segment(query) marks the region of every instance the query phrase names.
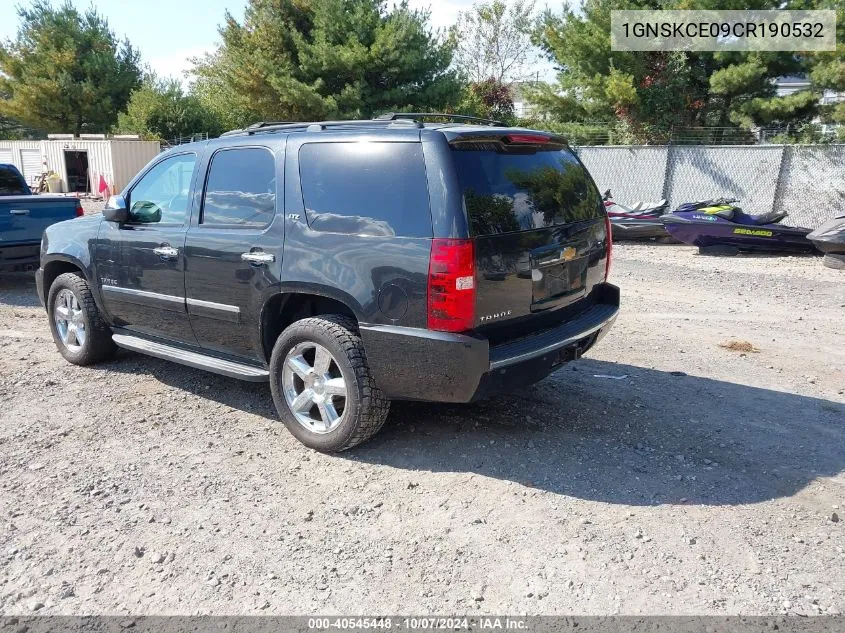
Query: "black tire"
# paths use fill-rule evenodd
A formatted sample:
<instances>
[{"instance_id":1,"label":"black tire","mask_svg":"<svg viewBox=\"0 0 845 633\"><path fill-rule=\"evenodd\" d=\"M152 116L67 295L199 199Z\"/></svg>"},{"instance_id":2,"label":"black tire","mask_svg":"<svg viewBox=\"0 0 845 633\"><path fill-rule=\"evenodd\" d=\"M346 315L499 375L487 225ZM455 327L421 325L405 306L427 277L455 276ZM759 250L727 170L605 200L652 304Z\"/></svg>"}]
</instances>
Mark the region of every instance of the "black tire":
<instances>
[{"instance_id":1,"label":"black tire","mask_svg":"<svg viewBox=\"0 0 845 633\"><path fill-rule=\"evenodd\" d=\"M833 269L845 270L845 255L837 254L826 254L823 258L822 263L826 266Z\"/></svg>"},{"instance_id":2,"label":"black tire","mask_svg":"<svg viewBox=\"0 0 845 633\"><path fill-rule=\"evenodd\" d=\"M99 311L88 284L82 275L77 273L65 273L58 276L53 282L49 290L47 302L48 317L52 337L60 353L67 361L80 366L90 365L113 357L118 349L112 339L112 333ZM56 316L57 299L63 290L70 291L78 302L85 331L85 341L79 345L68 346L63 340L59 331Z\"/></svg>"},{"instance_id":3,"label":"black tire","mask_svg":"<svg viewBox=\"0 0 845 633\"><path fill-rule=\"evenodd\" d=\"M297 321L284 330L275 343L270 362L270 385L275 406L281 419L292 434L305 445L316 450L329 453L347 450L368 440L378 432L387 418L390 402L377 386L368 366L363 344L354 320L342 315L323 315ZM283 382L283 371L286 357L293 348L301 343L318 343L330 352L346 383L346 393L342 418L337 427L325 433L318 433L310 430L297 420L285 397Z\"/></svg>"}]
</instances>

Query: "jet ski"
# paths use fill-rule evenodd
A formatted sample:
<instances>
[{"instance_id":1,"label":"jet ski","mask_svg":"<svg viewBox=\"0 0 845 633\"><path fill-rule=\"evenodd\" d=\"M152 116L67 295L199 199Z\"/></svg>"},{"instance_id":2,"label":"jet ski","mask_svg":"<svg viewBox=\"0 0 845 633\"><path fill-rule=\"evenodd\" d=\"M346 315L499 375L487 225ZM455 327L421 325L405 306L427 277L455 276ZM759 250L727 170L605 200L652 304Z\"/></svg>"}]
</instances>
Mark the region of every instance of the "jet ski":
<instances>
[{"instance_id":1,"label":"jet ski","mask_svg":"<svg viewBox=\"0 0 845 633\"><path fill-rule=\"evenodd\" d=\"M823 260L823 264L832 268L845 270L845 214L823 224L811 232L807 237L818 250L822 251L825 255Z\"/></svg>"},{"instance_id":2,"label":"jet ski","mask_svg":"<svg viewBox=\"0 0 845 633\"><path fill-rule=\"evenodd\" d=\"M638 202L630 208L612 200L612 193L608 188L603 197L606 212L611 222L613 240L660 238L669 238L660 218L668 208L668 201L664 199L654 202Z\"/></svg>"},{"instance_id":3,"label":"jet ski","mask_svg":"<svg viewBox=\"0 0 845 633\"><path fill-rule=\"evenodd\" d=\"M814 245L806 238L812 229L786 226L779 223L788 216L786 212L773 212L757 215L746 214L735 204L736 200L723 198L683 204L674 212L660 218L669 234L682 242L697 246L701 254L735 254L741 251L790 252L811 252Z\"/></svg>"}]
</instances>

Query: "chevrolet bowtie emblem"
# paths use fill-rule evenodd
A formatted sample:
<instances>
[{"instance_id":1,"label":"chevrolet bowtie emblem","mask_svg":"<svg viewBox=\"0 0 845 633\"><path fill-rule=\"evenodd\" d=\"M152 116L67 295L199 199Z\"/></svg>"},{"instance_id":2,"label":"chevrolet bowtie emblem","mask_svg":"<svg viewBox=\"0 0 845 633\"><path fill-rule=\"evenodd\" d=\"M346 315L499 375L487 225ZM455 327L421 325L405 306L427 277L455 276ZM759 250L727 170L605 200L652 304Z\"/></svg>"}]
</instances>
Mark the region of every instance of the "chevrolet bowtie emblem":
<instances>
[{"instance_id":1,"label":"chevrolet bowtie emblem","mask_svg":"<svg viewBox=\"0 0 845 633\"><path fill-rule=\"evenodd\" d=\"M561 260L566 262L570 261L575 258L577 252L576 248L572 247L565 247L562 251L560 257Z\"/></svg>"}]
</instances>

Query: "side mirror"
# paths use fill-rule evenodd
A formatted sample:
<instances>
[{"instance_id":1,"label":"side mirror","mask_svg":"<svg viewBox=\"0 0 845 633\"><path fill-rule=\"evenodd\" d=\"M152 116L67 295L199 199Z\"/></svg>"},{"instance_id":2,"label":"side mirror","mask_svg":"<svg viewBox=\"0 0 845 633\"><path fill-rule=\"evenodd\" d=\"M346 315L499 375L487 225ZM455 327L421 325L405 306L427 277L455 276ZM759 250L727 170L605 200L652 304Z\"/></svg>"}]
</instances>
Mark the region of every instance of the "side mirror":
<instances>
[{"instance_id":1,"label":"side mirror","mask_svg":"<svg viewBox=\"0 0 845 633\"><path fill-rule=\"evenodd\" d=\"M121 195L116 195L110 197L103 211L104 218L108 221L119 223L123 223L127 221L129 215L125 199Z\"/></svg>"},{"instance_id":2,"label":"side mirror","mask_svg":"<svg viewBox=\"0 0 845 633\"><path fill-rule=\"evenodd\" d=\"M162 213L161 208L153 202L149 201L140 201L133 204L129 214L131 221L138 224L144 224L157 223L161 221Z\"/></svg>"}]
</instances>

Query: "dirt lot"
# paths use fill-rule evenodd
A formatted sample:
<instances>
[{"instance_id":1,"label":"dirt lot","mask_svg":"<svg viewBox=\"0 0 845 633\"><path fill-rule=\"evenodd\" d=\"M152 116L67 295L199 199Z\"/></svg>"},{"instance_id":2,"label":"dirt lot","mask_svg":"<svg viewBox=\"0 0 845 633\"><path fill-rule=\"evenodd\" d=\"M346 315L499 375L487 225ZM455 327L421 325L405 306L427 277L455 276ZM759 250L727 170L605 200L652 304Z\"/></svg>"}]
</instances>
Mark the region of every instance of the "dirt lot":
<instances>
[{"instance_id":1,"label":"dirt lot","mask_svg":"<svg viewBox=\"0 0 845 633\"><path fill-rule=\"evenodd\" d=\"M277 421L267 386L244 384L127 352L97 368L71 367L56 353L30 275L0 275L0 612L77 614L410 613L748 614L845 612L845 359L845 274L822 267L819 258L706 258L687 247L618 245L612 277L624 290L624 307L614 330L590 354L524 393L471 406L395 405L383 433L366 446L341 456L324 456L301 447ZM749 342L755 351L719 347L732 339Z\"/></svg>"}]
</instances>

